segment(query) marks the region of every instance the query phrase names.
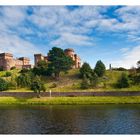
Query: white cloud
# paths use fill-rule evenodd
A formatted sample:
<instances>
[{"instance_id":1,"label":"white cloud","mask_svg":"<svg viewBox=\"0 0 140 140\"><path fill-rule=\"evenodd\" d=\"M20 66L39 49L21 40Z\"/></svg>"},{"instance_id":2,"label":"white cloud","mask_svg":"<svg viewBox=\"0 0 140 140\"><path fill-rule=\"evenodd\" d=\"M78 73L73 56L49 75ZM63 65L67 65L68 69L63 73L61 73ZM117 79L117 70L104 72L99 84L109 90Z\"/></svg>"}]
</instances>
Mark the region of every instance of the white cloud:
<instances>
[{"instance_id":1,"label":"white cloud","mask_svg":"<svg viewBox=\"0 0 140 140\"><path fill-rule=\"evenodd\" d=\"M135 48L134 46L132 50L127 50L123 49L125 50L123 54L123 57L121 58L117 58L120 60L113 61L111 62L112 66L116 67L120 67L131 68L133 66L137 67L136 66L136 64L139 59L140 61L140 46L136 46Z\"/></svg>"}]
</instances>

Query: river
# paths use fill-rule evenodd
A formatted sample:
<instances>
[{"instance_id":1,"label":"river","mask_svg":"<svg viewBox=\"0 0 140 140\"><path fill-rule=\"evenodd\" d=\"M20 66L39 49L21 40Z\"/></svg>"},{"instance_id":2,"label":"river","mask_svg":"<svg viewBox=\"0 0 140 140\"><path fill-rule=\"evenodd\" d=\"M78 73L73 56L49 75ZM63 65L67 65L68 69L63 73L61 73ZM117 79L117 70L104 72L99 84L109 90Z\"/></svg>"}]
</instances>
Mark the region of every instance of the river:
<instances>
[{"instance_id":1,"label":"river","mask_svg":"<svg viewBox=\"0 0 140 140\"><path fill-rule=\"evenodd\" d=\"M32 106L0 106L0 134L140 134L140 104L120 105L108 104L110 105L66 105Z\"/></svg>"}]
</instances>

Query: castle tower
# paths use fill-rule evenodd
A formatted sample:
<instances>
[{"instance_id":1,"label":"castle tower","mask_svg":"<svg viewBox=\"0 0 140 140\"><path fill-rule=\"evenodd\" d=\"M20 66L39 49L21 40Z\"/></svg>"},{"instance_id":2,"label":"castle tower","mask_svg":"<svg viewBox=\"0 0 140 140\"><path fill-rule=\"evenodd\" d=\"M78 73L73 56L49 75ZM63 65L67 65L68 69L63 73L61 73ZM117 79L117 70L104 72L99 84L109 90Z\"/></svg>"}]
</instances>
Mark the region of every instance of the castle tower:
<instances>
[{"instance_id":1,"label":"castle tower","mask_svg":"<svg viewBox=\"0 0 140 140\"><path fill-rule=\"evenodd\" d=\"M15 65L13 64L15 64L13 59L13 55L9 53L1 53L0 56L0 67L2 67L4 71L5 70L11 70L9 69Z\"/></svg>"},{"instance_id":2,"label":"castle tower","mask_svg":"<svg viewBox=\"0 0 140 140\"><path fill-rule=\"evenodd\" d=\"M70 56L75 62L74 51L74 50L70 48L66 49L65 48L64 53L68 56Z\"/></svg>"},{"instance_id":3,"label":"castle tower","mask_svg":"<svg viewBox=\"0 0 140 140\"><path fill-rule=\"evenodd\" d=\"M81 66L81 61L80 57L76 54L75 54L73 49L69 48L67 49L65 49L64 52L67 56L70 56L75 63L73 67L74 68L80 68Z\"/></svg>"},{"instance_id":4,"label":"castle tower","mask_svg":"<svg viewBox=\"0 0 140 140\"><path fill-rule=\"evenodd\" d=\"M34 58L35 66L37 66L37 63L42 60L44 60L44 56L41 54L34 54Z\"/></svg>"},{"instance_id":5,"label":"castle tower","mask_svg":"<svg viewBox=\"0 0 140 140\"><path fill-rule=\"evenodd\" d=\"M19 60L21 60L23 63L23 65L29 65L30 61L30 59L26 57L20 57Z\"/></svg>"}]
</instances>

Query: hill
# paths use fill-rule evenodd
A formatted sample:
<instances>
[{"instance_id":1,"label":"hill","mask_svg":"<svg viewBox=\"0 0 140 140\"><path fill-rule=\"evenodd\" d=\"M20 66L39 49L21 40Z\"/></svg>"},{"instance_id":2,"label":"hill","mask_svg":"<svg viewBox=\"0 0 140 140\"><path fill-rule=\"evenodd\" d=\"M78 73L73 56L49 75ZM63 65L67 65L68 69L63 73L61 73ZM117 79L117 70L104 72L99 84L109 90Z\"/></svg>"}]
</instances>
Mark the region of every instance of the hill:
<instances>
[{"instance_id":1,"label":"hill","mask_svg":"<svg viewBox=\"0 0 140 140\"><path fill-rule=\"evenodd\" d=\"M73 70L69 70L68 73L61 73L60 79L61 80L57 81L51 77L41 77L44 82L48 92L49 90L54 91L61 92L78 91L86 91L84 92L91 91L140 91L140 87L135 85L128 87L130 88L126 88L118 89L120 88L115 88L114 85L117 81L119 77L123 71L114 71L116 70L111 71L107 70L105 76L104 76L105 78L104 79L100 79L100 83L97 88L92 88L84 90L80 88L80 84L82 80L79 77L79 70L77 69L71 69ZM1 71L0 73L0 77L3 77L7 80L8 80L13 77L17 75L19 75L19 70L11 70L12 75L9 77L5 77L6 71ZM24 88L17 88L19 89L8 90L11 91L20 92L24 92L31 91L30 89Z\"/></svg>"}]
</instances>

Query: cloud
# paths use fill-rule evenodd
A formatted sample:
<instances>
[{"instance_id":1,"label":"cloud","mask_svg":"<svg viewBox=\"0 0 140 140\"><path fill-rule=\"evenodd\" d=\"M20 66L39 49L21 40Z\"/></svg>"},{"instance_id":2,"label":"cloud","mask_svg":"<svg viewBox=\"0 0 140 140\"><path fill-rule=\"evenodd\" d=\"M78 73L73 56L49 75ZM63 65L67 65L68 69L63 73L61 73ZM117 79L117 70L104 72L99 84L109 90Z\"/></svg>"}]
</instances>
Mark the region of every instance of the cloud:
<instances>
[{"instance_id":1,"label":"cloud","mask_svg":"<svg viewBox=\"0 0 140 140\"><path fill-rule=\"evenodd\" d=\"M2 36L0 33L0 53L6 52L14 54L14 56L19 57L24 56L22 57L27 57L31 58L33 64L33 56L34 54L39 52L38 48L31 43L22 39L17 36L13 35L12 36L10 35L5 34L5 35L3 34Z\"/></svg>"},{"instance_id":2,"label":"cloud","mask_svg":"<svg viewBox=\"0 0 140 140\"><path fill-rule=\"evenodd\" d=\"M136 64L139 59L140 61L140 46L135 46L137 47L133 47L133 49L129 50L128 48L128 51L126 47L126 49L122 49L123 53L122 58L119 58L119 60L113 61L111 62L112 66L118 67L122 67L129 68L134 67L132 66L136 67Z\"/></svg>"}]
</instances>

